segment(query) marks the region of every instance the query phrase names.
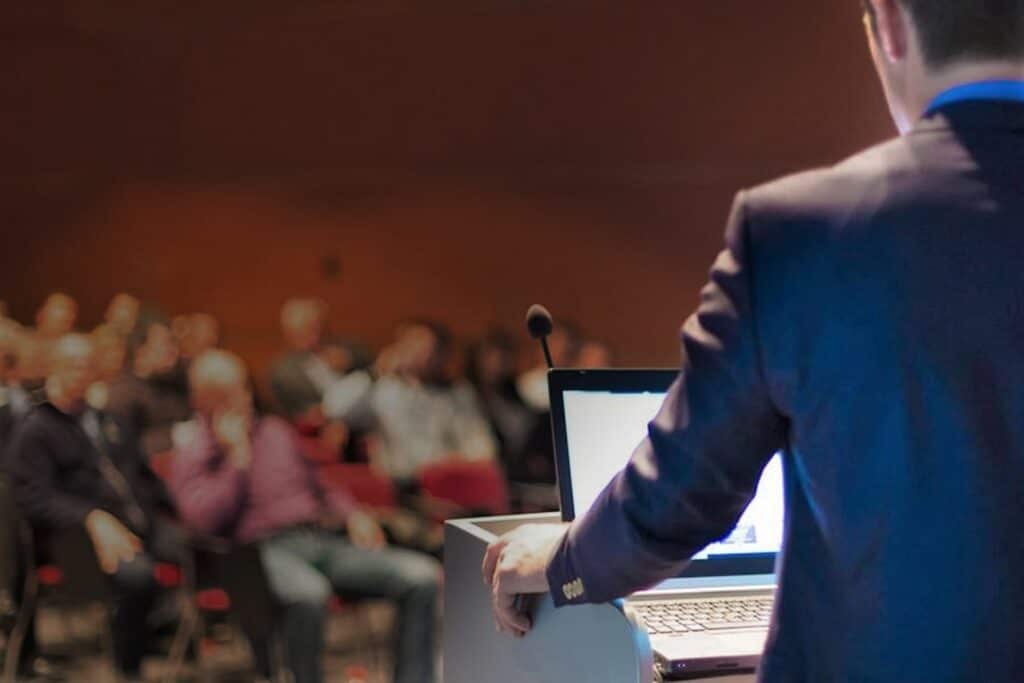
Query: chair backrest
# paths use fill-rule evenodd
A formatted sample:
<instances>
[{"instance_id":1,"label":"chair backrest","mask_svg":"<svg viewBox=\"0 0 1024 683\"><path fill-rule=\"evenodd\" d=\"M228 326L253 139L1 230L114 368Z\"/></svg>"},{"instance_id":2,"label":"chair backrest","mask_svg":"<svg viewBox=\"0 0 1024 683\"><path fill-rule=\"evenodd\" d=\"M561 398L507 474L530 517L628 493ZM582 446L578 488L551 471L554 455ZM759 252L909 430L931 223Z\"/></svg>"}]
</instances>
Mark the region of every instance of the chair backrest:
<instances>
[{"instance_id":1,"label":"chair backrest","mask_svg":"<svg viewBox=\"0 0 1024 683\"><path fill-rule=\"evenodd\" d=\"M358 502L369 507L384 508L397 507L397 498L394 485L390 479L374 471L369 465L361 464L336 464L320 468L321 479L324 485L328 487L344 489Z\"/></svg>"},{"instance_id":2,"label":"chair backrest","mask_svg":"<svg viewBox=\"0 0 1024 683\"><path fill-rule=\"evenodd\" d=\"M509 508L507 485L503 474L496 462L454 461L429 465L421 470L419 478L421 489L430 496L455 504L477 514L506 514Z\"/></svg>"}]
</instances>

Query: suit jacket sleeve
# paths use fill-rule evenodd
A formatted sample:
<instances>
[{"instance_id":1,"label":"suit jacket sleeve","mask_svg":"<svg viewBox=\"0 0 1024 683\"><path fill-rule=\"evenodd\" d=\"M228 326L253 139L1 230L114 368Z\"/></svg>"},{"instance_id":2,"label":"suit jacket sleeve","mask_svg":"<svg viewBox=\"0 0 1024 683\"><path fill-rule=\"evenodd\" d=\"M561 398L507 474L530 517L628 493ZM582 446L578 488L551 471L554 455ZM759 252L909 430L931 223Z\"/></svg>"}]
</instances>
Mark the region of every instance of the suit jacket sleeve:
<instances>
[{"instance_id":1,"label":"suit jacket sleeve","mask_svg":"<svg viewBox=\"0 0 1024 683\"><path fill-rule=\"evenodd\" d=\"M726 245L713 266L698 309L683 325L681 333L682 357L681 372L627 467L609 484L588 513L573 524L550 561L547 574L556 605L607 601L624 596L677 574L695 553L729 533L753 496L763 467L785 441L788 426L769 397L760 360L753 298L750 247L743 193L735 202L726 235Z\"/></svg>"}]
</instances>

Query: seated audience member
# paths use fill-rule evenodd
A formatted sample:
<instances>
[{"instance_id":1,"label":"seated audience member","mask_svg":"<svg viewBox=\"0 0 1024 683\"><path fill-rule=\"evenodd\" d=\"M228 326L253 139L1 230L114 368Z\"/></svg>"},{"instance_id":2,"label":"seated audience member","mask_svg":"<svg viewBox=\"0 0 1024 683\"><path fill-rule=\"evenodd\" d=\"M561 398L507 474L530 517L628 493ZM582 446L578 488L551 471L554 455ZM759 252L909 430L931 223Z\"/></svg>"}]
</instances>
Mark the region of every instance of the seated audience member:
<instances>
[{"instance_id":1,"label":"seated audience member","mask_svg":"<svg viewBox=\"0 0 1024 683\"><path fill-rule=\"evenodd\" d=\"M127 345L126 338L113 326L109 324L104 324L97 327L92 331L91 336L95 346L98 381L109 382L115 379L124 371L127 357Z\"/></svg>"},{"instance_id":2,"label":"seated audience member","mask_svg":"<svg viewBox=\"0 0 1024 683\"><path fill-rule=\"evenodd\" d=\"M404 324L395 347L384 352L390 371L373 382L368 373L354 373L332 386L324 402L324 413L330 419L341 419L356 427L371 428L380 441L373 453L374 464L398 481L413 481L424 466L448 460L493 460L497 454L497 444L471 385L463 380L452 380L448 368L452 352L452 337L443 326L429 321L418 321Z\"/></svg>"},{"instance_id":3,"label":"seated audience member","mask_svg":"<svg viewBox=\"0 0 1024 683\"><path fill-rule=\"evenodd\" d=\"M486 418L499 442L502 459L507 466L518 461L537 422L537 416L523 401L516 388L517 347L513 338L508 333L498 330L488 334L470 349L467 362L467 378L474 387Z\"/></svg>"},{"instance_id":4,"label":"seated audience member","mask_svg":"<svg viewBox=\"0 0 1024 683\"><path fill-rule=\"evenodd\" d=\"M517 390L525 402L539 414L545 414L551 409L547 381L548 366L538 344L534 351L535 363L531 368L519 375L516 382ZM549 348L555 368L568 368L576 366L582 342L580 333L574 324L567 323L557 323L548 338Z\"/></svg>"},{"instance_id":5,"label":"seated audience member","mask_svg":"<svg viewBox=\"0 0 1024 683\"><path fill-rule=\"evenodd\" d=\"M288 663L296 683L317 683L323 680L322 662L324 629L331 594L394 599L398 606L395 682L434 681L434 627L440 568L433 560L419 554L385 547L383 532L372 518L357 508L346 493L321 487L300 450L295 430L280 418L255 415L247 374L240 359L224 351L208 351L195 360L190 370L193 401L199 415L192 441L179 452L171 482L184 520L202 532L230 537L242 543L259 541L271 589L285 609L282 620ZM266 644L255 644L265 669Z\"/></svg>"},{"instance_id":6,"label":"seated audience member","mask_svg":"<svg viewBox=\"0 0 1024 683\"><path fill-rule=\"evenodd\" d=\"M614 354L610 346L604 342L594 339L589 339L581 345L576 362L576 367L587 369L603 369L612 367L614 360Z\"/></svg>"},{"instance_id":7,"label":"seated audience member","mask_svg":"<svg viewBox=\"0 0 1024 683\"><path fill-rule=\"evenodd\" d=\"M74 299L66 294L57 292L49 295L36 314L36 331L41 338L47 341L53 341L70 332L74 329L78 314L78 306Z\"/></svg>"},{"instance_id":8,"label":"seated audience member","mask_svg":"<svg viewBox=\"0 0 1024 683\"><path fill-rule=\"evenodd\" d=\"M19 549L17 515L10 513L13 506L13 492L4 473L0 471L0 631L6 632L11 625L17 609L17 599L20 580L21 559ZM0 455L4 452L15 426L31 407L28 396L17 382L18 363L16 338L19 333L15 325L0 325Z\"/></svg>"},{"instance_id":9,"label":"seated audience member","mask_svg":"<svg viewBox=\"0 0 1024 683\"><path fill-rule=\"evenodd\" d=\"M125 364L127 353L127 345L124 337L111 325L104 323L93 330L90 334L94 346L96 369L96 377L87 394L86 399L88 405L98 410L108 410L110 402L110 390L111 384L118 381L125 370Z\"/></svg>"},{"instance_id":10,"label":"seated audience member","mask_svg":"<svg viewBox=\"0 0 1024 683\"><path fill-rule=\"evenodd\" d=\"M325 390L340 377L323 354L323 340L326 312L326 308L323 303L313 299L291 299L284 304L280 319L283 334L290 350L276 361L271 371L271 388L273 397L287 418L296 423L311 423L319 426L322 422L320 406Z\"/></svg>"},{"instance_id":11,"label":"seated audience member","mask_svg":"<svg viewBox=\"0 0 1024 683\"><path fill-rule=\"evenodd\" d=\"M18 368L18 383L27 392L33 403L37 403L45 400L44 382L50 371L50 361L52 354L52 344L43 339L32 329L22 329L16 339Z\"/></svg>"},{"instance_id":12,"label":"seated audience member","mask_svg":"<svg viewBox=\"0 0 1024 683\"><path fill-rule=\"evenodd\" d=\"M188 314L176 316L172 322L171 328L178 343L182 358L187 364L204 352L211 349L217 348L220 338L220 327L216 318L209 314L203 313Z\"/></svg>"},{"instance_id":13,"label":"seated audience member","mask_svg":"<svg viewBox=\"0 0 1024 683\"><path fill-rule=\"evenodd\" d=\"M28 412L33 402L30 393L23 384L27 377L26 355L29 351L30 340L26 333L13 326L0 330L0 455L8 443L15 427Z\"/></svg>"},{"instance_id":14,"label":"seated audience member","mask_svg":"<svg viewBox=\"0 0 1024 683\"><path fill-rule=\"evenodd\" d=\"M114 296L109 303L104 316L104 323L108 325L118 334L125 339L134 332L140 319L141 309L140 301L129 293L121 292Z\"/></svg>"},{"instance_id":15,"label":"seated audience member","mask_svg":"<svg viewBox=\"0 0 1024 683\"><path fill-rule=\"evenodd\" d=\"M13 625L18 610L20 578L22 573L21 550L18 522L13 491L6 475L0 471L0 634L7 634Z\"/></svg>"},{"instance_id":16,"label":"seated audience member","mask_svg":"<svg viewBox=\"0 0 1024 683\"><path fill-rule=\"evenodd\" d=\"M19 508L44 541L56 532L83 525L92 541L100 567L109 576L115 600L112 628L116 661L122 675L137 679L149 636L147 617L160 591L153 572L154 560L175 562L181 558L180 542L173 528L161 517L175 514L163 484L145 464L129 427L110 416L87 406L85 397L96 373L93 344L87 335L68 334L53 344L52 370L45 384L46 402L33 408L18 426L5 459Z\"/></svg>"},{"instance_id":17,"label":"seated audience member","mask_svg":"<svg viewBox=\"0 0 1024 683\"><path fill-rule=\"evenodd\" d=\"M535 351L536 364L517 379L517 391L524 401L534 412L536 419L533 430L527 439L519 461L510 467L509 475L512 480L523 483L553 485L556 481L553 445L550 424L550 402L547 379L547 363L538 347ZM549 346L555 368L575 367L578 361L581 344L581 334L573 324L561 323L556 325L549 339Z\"/></svg>"},{"instance_id":18,"label":"seated audience member","mask_svg":"<svg viewBox=\"0 0 1024 683\"><path fill-rule=\"evenodd\" d=\"M189 401L186 371L181 361L177 343L166 323L150 323L144 331L144 336L132 352L128 370L110 382L108 411L129 423L139 436L147 458L173 448L172 431L175 424L191 419L192 411Z\"/></svg>"}]
</instances>

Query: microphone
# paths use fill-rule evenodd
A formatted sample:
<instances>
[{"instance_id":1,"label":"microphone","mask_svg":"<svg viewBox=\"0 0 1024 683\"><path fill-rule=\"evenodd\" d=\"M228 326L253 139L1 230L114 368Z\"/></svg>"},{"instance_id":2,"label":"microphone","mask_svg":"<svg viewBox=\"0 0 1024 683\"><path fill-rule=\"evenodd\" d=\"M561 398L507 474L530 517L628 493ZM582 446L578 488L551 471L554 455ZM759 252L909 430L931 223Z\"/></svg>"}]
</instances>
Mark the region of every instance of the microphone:
<instances>
[{"instance_id":1,"label":"microphone","mask_svg":"<svg viewBox=\"0 0 1024 683\"><path fill-rule=\"evenodd\" d=\"M549 369L553 369L554 365L548 344L547 337L553 332L553 320L551 314L543 305L535 304L529 308L526 318L526 325L531 337L539 340L542 346L546 361Z\"/></svg>"}]
</instances>

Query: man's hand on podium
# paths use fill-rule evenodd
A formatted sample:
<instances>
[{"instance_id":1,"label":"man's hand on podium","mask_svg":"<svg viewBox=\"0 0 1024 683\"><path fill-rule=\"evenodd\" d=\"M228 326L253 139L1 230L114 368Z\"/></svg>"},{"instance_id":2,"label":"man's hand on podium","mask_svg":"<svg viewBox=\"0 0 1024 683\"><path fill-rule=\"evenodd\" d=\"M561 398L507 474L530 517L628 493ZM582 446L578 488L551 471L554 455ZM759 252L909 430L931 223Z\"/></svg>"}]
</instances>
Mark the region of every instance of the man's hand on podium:
<instances>
[{"instance_id":1,"label":"man's hand on podium","mask_svg":"<svg viewBox=\"0 0 1024 683\"><path fill-rule=\"evenodd\" d=\"M543 593L550 591L546 574L549 562L567 530L568 525L532 524L522 526L494 541L487 549L482 568L484 582L492 589L492 603L497 631L518 637L525 635L532 625L529 615L525 613L516 598L521 595Z\"/></svg>"}]
</instances>

